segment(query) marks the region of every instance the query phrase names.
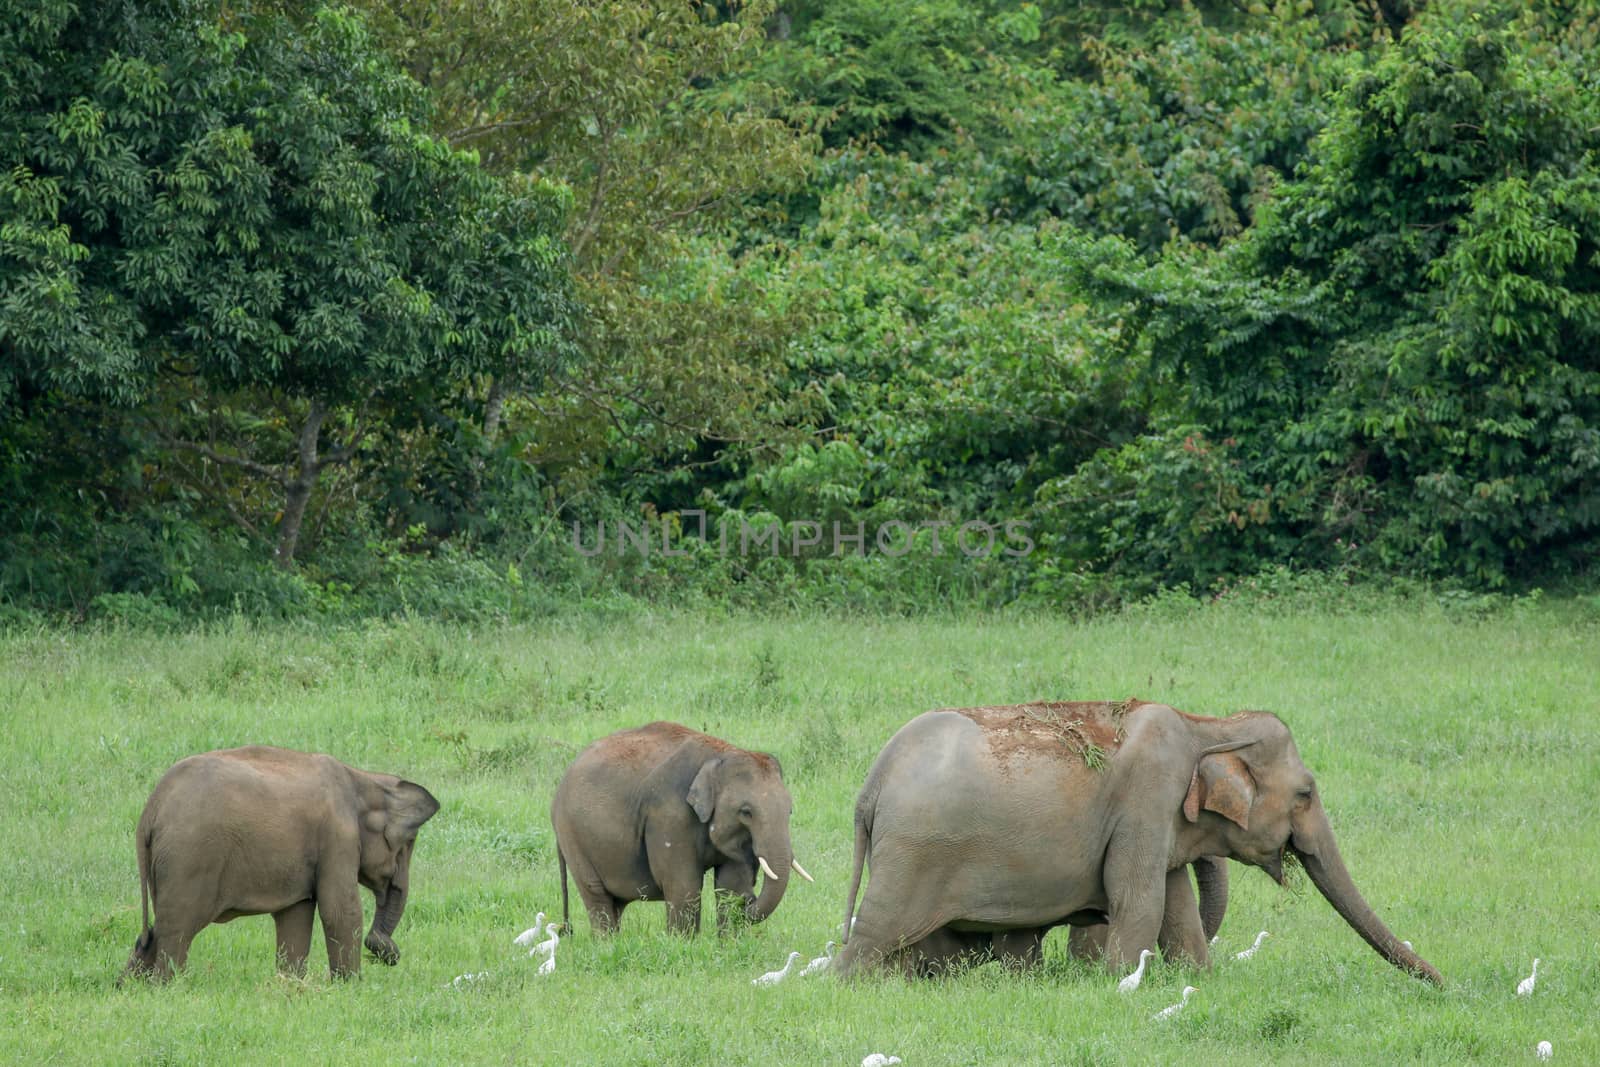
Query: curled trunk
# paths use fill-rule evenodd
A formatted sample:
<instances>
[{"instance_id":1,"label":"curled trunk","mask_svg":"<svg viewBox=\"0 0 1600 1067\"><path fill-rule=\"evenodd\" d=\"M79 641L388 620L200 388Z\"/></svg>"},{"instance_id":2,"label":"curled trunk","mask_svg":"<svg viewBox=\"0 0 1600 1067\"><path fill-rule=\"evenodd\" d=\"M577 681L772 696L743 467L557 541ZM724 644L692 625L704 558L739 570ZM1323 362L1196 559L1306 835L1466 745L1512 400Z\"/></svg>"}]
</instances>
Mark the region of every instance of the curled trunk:
<instances>
[{"instance_id":1,"label":"curled trunk","mask_svg":"<svg viewBox=\"0 0 1600 1067\"><path fill-rule=\"evenodd\" d=\"M398 962L399 950L392 937L404 913L407 894L406 887L392 883L376 910L371 928L364 942L366 948L384 963L392 965Z\"/></svg>"},{"instance_id":2,"label":"curled trunk","mask_svg":"<svg viewBox=\"0 0 1600 1067\"><path fill-rule=\"evenodd\" d=\"M792 878L793 853L786 831L767 840L753 840L753 846L759 859L764 859L777 877L764 875L759 896L746 907L746 918L753 922L760 922L770 916L780 903Z\"/></svg>"},{"instance_id":3,"label":"curled trunk","mask_svg":"<svg viewBox=\"0 0 1600 1067\"><path fill-rule=\"evenodd\" d=\"M1320 801L1315 799L1310 808L1296 821L1290 849L1300 860L1311 881L1341 916L1374 949L1394 966L1416 977L1442 986L1442 977L1432 965L1402 944L1366 903L1346 869Z\"/></svg>"}]
</instances>

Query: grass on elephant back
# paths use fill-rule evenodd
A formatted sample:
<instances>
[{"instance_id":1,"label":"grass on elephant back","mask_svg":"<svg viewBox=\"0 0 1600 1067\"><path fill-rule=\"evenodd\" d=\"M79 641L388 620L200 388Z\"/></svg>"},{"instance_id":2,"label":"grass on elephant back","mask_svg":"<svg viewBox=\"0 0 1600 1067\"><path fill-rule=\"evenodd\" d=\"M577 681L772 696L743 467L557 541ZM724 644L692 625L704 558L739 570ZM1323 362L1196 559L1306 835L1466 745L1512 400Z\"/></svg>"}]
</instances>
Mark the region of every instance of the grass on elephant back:
<instances>
[{"instance_id":1,"label":"grass on elephant back","mask_svg":"<svg viewBox=\"0 0 1600 1067\"><path fill-rule=\"evenodd\" d=\"M189 635L46 633L0 636L0 704L9 714L0 772L12 817L0 823L6 867L0 937L0 1058L7 1062L273 1062L373 1058L429 1062L858 1063L868 1051L892 1051L907 1063L1174 1063L1227 1056L1257 1062L1522 1062L1546 1039L1561 1063L1600 1062L1593 992L1600 987L1600 923L1589 873L1594 840L1570 819L1600 788L1600 713L1592 685L1600 628L1572 606L1550 603L1464 617L1436 604L1375 604L1360 613L1268 604L1192 605L1172 601L1085 623L1035 617L894 621L660 616L470 631L410 621L333 631L235 624ZM1291 894L1236 864L1229 913L1210 973L1156 965L1136 995L1118 997L1113 978L1068 958L1058 931L1038 973L1016 977L990 965L934 981L797 979L756 990L749 979L836 938L851 858L850 811L866 768L893 730L926 708L1135 695L1206 715L1269 707L1287 720L1321 789L1353 876L1381 917L1445 973L1443 991L1406 978L1372 953L1309 886ZM420 834L397 968L365 960L360 983L331 984L319 942L305 982L272 975L273 924L263 916L207 928L195 942L187 972L166 988L112 986L139 927L131 831L152 785L177 757L251 741L329 752L358 767L404 774L428 787L445 805ZM615 940L595 941L579 908L550 977L510 942L538 910L560 911L547 811L552 789L571 756L594 736L665 717L780 756L795 800L794 843L819 884L795 886L771 920L725 939L667 937L661 904L631 905ZM1189 984L1199 987L1182 1013L1158 1025L1149 1018ZM1534 955L1543 959L1534 996L1513 995ZM1273 934L1246 964L1230 961L1264 927ZM469 970L486 977L461 989L450 981Z\"/></svg>"}]
</instances>

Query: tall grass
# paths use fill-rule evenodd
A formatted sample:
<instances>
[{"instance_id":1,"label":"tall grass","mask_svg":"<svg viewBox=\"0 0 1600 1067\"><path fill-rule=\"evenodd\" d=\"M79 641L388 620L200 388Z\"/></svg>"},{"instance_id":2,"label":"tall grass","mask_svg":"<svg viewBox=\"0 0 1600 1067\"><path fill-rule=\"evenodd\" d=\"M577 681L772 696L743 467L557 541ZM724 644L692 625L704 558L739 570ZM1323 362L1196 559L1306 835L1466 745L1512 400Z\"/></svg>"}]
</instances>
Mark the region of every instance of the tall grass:
<instances>
[{"instance_id":1,"label":"tall grass","mask_svg":"<svg viewBox=\"0 0 1600 1067\"><path fill-rule=\"evenodd\" d=\"M871 1050L898 1053L906 1064L1272 1062L1524 1062L1546 1038L1562 1063L1600 1063L1600 915L1594 871L1600 779L1600 623L1570 610L1525 604L1483 615L1426 604L1339 611L1170 602L1090 622L998 617L915 621L708 619L677 613L475 630L406 622L330 632L234 623L192 635L33 633L0 637L1 783L6 804L0 827L0 1060L7 1062L446 1062L855 1064ZM937 981L804 979L757 991L748 979L836 936L851 859L850 813L857 785L883 742L907 718L932 706L1138 695L1204 714L1265 707L1284 716L1319 783L1354 877L1382 918L1446 975L1443 991L1407 978L1373 954L1312 889L1291 893L1235 864L1233 902L1217 949L1228 958L1206 974L1158 966L1135 996L1118 996L1109 976L1068 959L1057 931L1041 972L1019 978L990 965ZM357 766L405 774L426 785L445 805L420 836L398 968L366 961L360 983L331 984L318 936L305 982L273 975L273 924L264 916L207 928L194 943L187 972L168 988L113 987L140 923L132 831L150 789L169 764L187 754L246 742L327 751ZM661 717L780 755L796 802L793 838L817 885L796 885L771 920L730 937L670 938L661 905L635 904L614 941L596 942L579 907L550 978L510 942L538 910L560 909L547 806L556 780L576 751L599 734ZM1177 1019L1150 1021L1187 983L1200 989ZM1543 959L1534 997L1512 995L1535 955ZM1230 960L1263 927L1274 934L1248 964ZM453 988L454 976L482 970L483 980Z\"/></svg>"}]
</instances>

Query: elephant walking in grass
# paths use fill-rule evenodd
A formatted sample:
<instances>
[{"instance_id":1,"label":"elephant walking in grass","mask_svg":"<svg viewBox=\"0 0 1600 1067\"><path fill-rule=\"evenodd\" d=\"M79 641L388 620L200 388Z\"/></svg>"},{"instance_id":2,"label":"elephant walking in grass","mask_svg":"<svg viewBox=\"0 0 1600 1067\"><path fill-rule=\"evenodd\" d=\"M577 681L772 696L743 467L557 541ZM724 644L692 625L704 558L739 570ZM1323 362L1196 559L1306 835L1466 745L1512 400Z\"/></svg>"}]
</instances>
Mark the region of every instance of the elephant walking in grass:
<instances>
[{"instance_id":1,"label":"elephant walking in grass","mask_svg":"<svg viewBox=\"0 0 1600 1067\"><path fill-rule=\"evenodd\" d=\"M373 892L378 904L365 944L383 963L395 964L400 953L392 938L408 902L410 863L418 830L440 807L427 789L392 775L359 771L328 756L257 746L193 755L175 764L157 784L144 809L135 834L144 925L123 974L166 978L184 965L193 938L207 925L249 915L272 914L276 924L279 967L290 974L304 974L314 914L320 914L332 974L337 977L359 974L362 912L358 886Z\"/></svg>"},{"instance_id":2,"label":"elephant walking in grass","mask_svg":"<svg viewBox=\"0 0 1600 1067\"><path fill-rule=\"evenodd\" d=\"M596 933L607 934L617 929L622 911L632 900L666 901L668 929L685 935L699 932L704 872L714 869L719 931L741 904L749 921L759 922L771 915L785 895L791 871L811 880L793 856L789 825L793 805L778 760L674 723L657 722L607 735L584 749L565 773L556 790L551 812L561 873L563 925L569 925L568 873L569 869ZM753 891L758 870L764 876L759 896Z\"/></svg>"},{"instance_id":3,"label":"elephant walking in grass","mask_svg":"<svg viewBox=\"0 0 1600 1067\"><path fill-rule=\"evenodd\" d=\"M1293 856L1340 915L1385 959L1408 973L1439 984L1439 972L1395 938L1362 898L1343 862L1312 776L1303 764L1287 727L1269 712L1244 712L1225 719L1192 716L1164 705L1130 701L1038 704L931 711L897 731L875 761L856 803L854 869L845 912L849 936L832 969L840 975L881 964L936 933L1022 936L1022 958L1051 925L1104 926L1104 958L1113 972L1130 969L1143 950L1156 947L1203 964L1208 938L1186 867L1207 857L1231 858L1262 868L1282 884L1285 856ZM849 923L867 865L871 875L853 930Z\"/></svg>"}]
</instances>

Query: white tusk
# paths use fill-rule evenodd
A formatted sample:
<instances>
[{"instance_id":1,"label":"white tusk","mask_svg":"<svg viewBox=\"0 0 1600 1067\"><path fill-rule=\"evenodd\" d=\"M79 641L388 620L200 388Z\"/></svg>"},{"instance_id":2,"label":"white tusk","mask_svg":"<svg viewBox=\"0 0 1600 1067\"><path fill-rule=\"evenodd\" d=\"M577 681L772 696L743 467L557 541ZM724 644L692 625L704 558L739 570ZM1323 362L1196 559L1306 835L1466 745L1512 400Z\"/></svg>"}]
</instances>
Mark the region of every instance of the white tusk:
<instances>
[{"instance_id":1,"label":"white tusk","mask_svg":"<svg viewBox=\"0 0 1600 1067\"><path fill-rule=\"evenodd\" d=\"M791 864L794 871L807 881L814 883L814 879L807 873L797 860L793 860Z\"/></svg>"},{"instance_id":2,"label":"white tusk","mask_svg":"<svg viewBox=\"0 0 1600 1067\"><path fill-rule=\"evenodd\" d=\"M766 877L773 880L781 880L780 876L775 873L763 857L758 856L758 863L761 870Z\"/></svg>"}]
</instances>

